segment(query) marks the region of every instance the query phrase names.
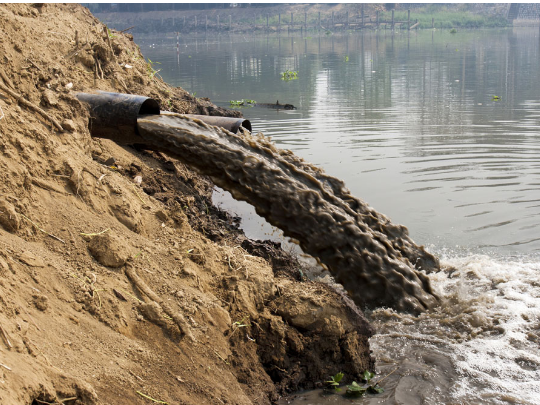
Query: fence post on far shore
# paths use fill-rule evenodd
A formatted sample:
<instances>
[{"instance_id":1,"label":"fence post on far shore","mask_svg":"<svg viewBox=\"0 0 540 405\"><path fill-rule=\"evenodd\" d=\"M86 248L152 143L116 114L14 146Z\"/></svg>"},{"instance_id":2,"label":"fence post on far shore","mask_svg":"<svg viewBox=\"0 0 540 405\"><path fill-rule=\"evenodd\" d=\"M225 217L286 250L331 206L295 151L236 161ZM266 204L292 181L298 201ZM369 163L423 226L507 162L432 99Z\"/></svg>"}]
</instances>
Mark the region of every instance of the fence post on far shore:
<instances>
[{"instance_id":1,"label":"fence post on far shore","mask_svg":"<svg viewBox=\"0 0 540 405\"><path fill-rule=\"evenodd\" d=\"M377 9L376 14L376 28L379 29L379 12Z\"/></svg>"},{"instance_id":2,"label":"fence post on far shore","mask_svg":"<svg viewBox=\"0 0 540 405\"><path fill-rule=\"evenodd\" d=\"M205 32L207 32L208 24L208 18L206 14L205 16Z\"/></svg>"},{"instance_id":3,"label":"fence post on far shore","mask_svg":"<svg viewBox=\"0 0 540 405\"><path fill-rule=\"evenodd\" d=\"M197 24L198 26L197 21L197 16L194 16L195 26L195 30L197 30Z\"/></svg>"},{"instance_id":4,"label":"fence post on far shore","mask_svg":"<svg viewBox=\"0 0 540 405\"><path fill-rule=\"evenodd\" d=\"M432 29L434 29L434 17L432 17Z\"/></svg>"},{"instance_id":5,"label":"fence post on far shore","mask_svg":"<svg viewBox=\"0 0 540 405\"><path fill-rule=\"evenodd\" d=\"M361 28L363 31L364 27L364 5L362 2L361 9Z\"/></svg>"},{"instance_id":6,"label":"fence post on far shore","mask_svg":"<svg viewBox=\"0 0 540 405\"><path fill-rule=\"evenodd\" d=\"M408 9L408 14L407 25L407 29L410 30L410 9Z\"/></svg>"},{"instance_id":7,"label":"fence post on far shore","mask_svg":"<svg viewBox=\"0 0 540 405\"><path fill-rule=\"evenodd\" d=\"M232 32L232 17L233 16L229 15L229 32Z\"/></svg>"},{"instance_id":8,"label":"fence post on far shore","mask_svg":"<svg viewBox=\"0 0 540 405\"><path fill-rule=\"evenodd\" d=\"M321 24L321 13L319 10L318 15L318 29L320 32Z\"/></svg>"},{"instance_id":9,"label":"fence post on far shore","mask_svg":"<svg viewBox=\"0 0 540 405\"><path fill-rule=\"evenodd\" d=\"M305 12L304 25L306 33L307 35L307 12Z\"/></svg>"},{"instance_id":10,"label":"fence post on far shore","mask_svg":"<svg viewBox=\"0 0 540 405\"><path fill-rule=\"evenodd\" d=\"M280 32L281 28L281 15L279 12L278 17L278 32Z\"/></svg>"},{"instance_id":11,"label":"fence post on far shore","mask_svg":"<svg viewBox=\"0 0 540 405\"><path fill-rule=\"evenodd\" d=\"M346 15L346 21L345 28L348 29L349 27L349 13L347 10Z\"/></svg>"},{"instance_id":12,"label":"fence post on far shore","mask_svg":"<svg viewBox=\"0 0 540 405\"><path fill-rule=\"evenodd\" d=\"M219 33L220 30L220 17L218 13L217 18L217 27Z\"/></svg>"},{"instance_id":13,"label":"fence post on far shore","mask_svg":"<svg viewBox=\"0 0 540 405\"><path fill-rule=\"evenodd\" d=\"M393 32L394 29L394 10L392 9L391 24L391 28Z\"/></svg>"},{"instance_id":14,"label":"fence post on far shore","mask_svg":"<svg viewBox=\"0 0 540 405\"><path fill-rule=\"evenodd\" d=\"M269 16L267 13L266 17L267 27L267 31L269 31Z\"/></svg>"},{"instance_id":15,"label":"fence post on far shore","mask_svg":"<svg viewBox=\"0 0 540 405\"><path fill-rule=\"evenodd\" d=\"M293 12L291 12L291 16L290 23L289 28L290 26L290 31L293 31L294 29L293 14Z\"/></svg>"}]
</instances>

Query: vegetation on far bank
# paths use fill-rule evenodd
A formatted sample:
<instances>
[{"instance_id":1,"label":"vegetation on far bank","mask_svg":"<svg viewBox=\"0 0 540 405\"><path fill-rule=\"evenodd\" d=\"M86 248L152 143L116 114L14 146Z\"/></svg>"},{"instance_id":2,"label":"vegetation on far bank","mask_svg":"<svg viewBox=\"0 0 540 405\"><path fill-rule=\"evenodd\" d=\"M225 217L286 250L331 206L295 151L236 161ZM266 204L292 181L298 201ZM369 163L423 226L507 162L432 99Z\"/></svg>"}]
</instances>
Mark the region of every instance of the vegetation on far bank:
<instances>
[{"instance_id":1,"label":"vegetation on far bank","mask_svg":"<svg viewBox=\"0 0 540 405\"><path fill-rule=\"evenodd\" d=\"M501 15L494 16L492 15L483 15L467 11L449 10L445 8L439 7L434 8L433 5L427 7L411 11L411 25L415 24L417 19L419 24L417 28L432 28L432 18L435 28L483 28L506 27L508 23L507 19ZM394 11L394 21L407 21L408 14L406 10ZM386 11L379 14L380 20L391 20L391 11Z\"/></svg>"},{"instance_id":2,"label":"vegetation on far bank","mask_svg":"<svg viewBox=\"0 0 540 405\"><path fill-rule=\"evenodd\" d=\"M363 12L365 23L374 28L377 15L382 29L388 28L394 10L394 21L399 23L395 29L405 28L410 7L410 25L418 24L417 29L432 29L432 20L436 29L465 28L488 28L508 26L507 13L507 6L500 4L439 4L411 5L394 3L348 4L320 4L290 4L242 7L225 7L218 5L201 9L178 9L174 7L168 11L157 8L144 13L138 12L139 16L145 15L144 19L139 21L136 28L137 32L196 31L204 31L208 29L218 29L224 31L251 31L255 29L265 30L268 25L272 31L278 26L286 30L292 27L297 30L305 26L310 30L322 28L331 31L342 29L358 29ZM124 27L127 23L126 19L128 14L118 9L112 8L101 16L109 23ZM92 9L96 6L89 5ZM347 28L347 22L351 25Z\"/></svg>"}]
</instances>

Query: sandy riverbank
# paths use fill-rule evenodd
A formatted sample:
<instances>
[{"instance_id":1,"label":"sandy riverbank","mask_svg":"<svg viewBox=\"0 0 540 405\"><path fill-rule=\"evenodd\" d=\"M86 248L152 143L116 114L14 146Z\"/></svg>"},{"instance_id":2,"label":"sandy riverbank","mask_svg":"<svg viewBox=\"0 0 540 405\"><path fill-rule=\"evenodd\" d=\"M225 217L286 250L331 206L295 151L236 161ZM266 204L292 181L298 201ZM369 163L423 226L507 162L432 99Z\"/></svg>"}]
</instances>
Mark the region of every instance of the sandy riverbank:
<instances>
[{"instance_id":1,"label":"sandy riverbank","mask_svg":"<svg viewBox=\"0 0 540 405\"><path fill-rule=\"evenodd\" d=\"M14 404L64 403L69 404L151 404L149 397L172 404L265 404L292 390L311 387L341 370L352 379L373 365L367 340L373 331L356 307L346 298L325 285L300 280L295 260L271 246L247 240L231 217L211 205L212 183L177 161L159 153L118 146L110 141L90 138L87 112L74 93L101 90L145 95L160 101L162 108L178 112L218 115L229 114L207 100L195 98L182 89L170 87L156 76L129 35L110 31L86 10L77 4L4 4L0 6L0 45L2 61L0 87L0 180L0 402Z\"/></svg>"}]
</instances>

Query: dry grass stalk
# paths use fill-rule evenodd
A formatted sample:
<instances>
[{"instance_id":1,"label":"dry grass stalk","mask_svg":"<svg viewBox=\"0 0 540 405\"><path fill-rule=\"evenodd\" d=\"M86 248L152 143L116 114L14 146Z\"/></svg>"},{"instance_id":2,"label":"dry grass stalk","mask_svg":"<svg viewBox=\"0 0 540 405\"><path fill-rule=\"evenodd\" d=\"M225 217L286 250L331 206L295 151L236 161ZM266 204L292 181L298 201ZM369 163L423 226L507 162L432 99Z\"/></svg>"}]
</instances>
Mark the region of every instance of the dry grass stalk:
<instances>
[{"instance_id":1,"label":"dry grass stalk","mask_svg":"<svg viewBox=\"0 0 540 405\"><path fill-rule=\"evenodd\" d=\"M125 266L125 272L127 276L136 287L151 299L156 302L167 315L171 317L180 330L190 341L195 342L195 338L192 334L187 322L182 314L172 309L167 302L166 302L153 291L138 275L132 264L129 261Z\"/></svg>"},{"instance_id":2,"label":"dry grass stalk","mask_svg":"<svg viewBox=\"0 0 540 405\"><path fill-rule=\"evenodd\" d=\"M120 33L124 33L134 28L135 28L135 26L131 26L131 27L125 29L121 31L118 32Z\"/></svg>"},{"instance_id":3,"label":"dry grass stalk","mask_svg":"<svg viewBox=\"0 0 540 405\"><path fill-rule=\"evenodd\" d=\"M7 335L7 334L1 325L0 326L0 333L2 336L6 345L11 349L13 347Z\"/></svg>"},{"instance_id":4,"label":"dry grass stalk","mask_svg":"<svg viewBox=\"0 0 540 405\"><path fill-rule=\"evenodd\" d=\"M235 272L239 271L243 269L247 273L246 258L254 256L249 255L239 246L231 247L227 246L223 249L225 254L223 260L228 266L231 271Z\"/></svg>"},{"instance_id":5,"label":"dry grass stalk","mask_svg":"<svg viewBox=\"0 0 540 405\"><path fill-rule=\"evenodd\" d=\"M39 107L30 102L26 100L20 95L15 92L2 83L0 83L0 89L1 89L16 99L20 103L40 114L45 118L52 122L52 123L60 132L64 131L63 127L52 117Z\"/></svg>"},{"instance_id":6,"label":"dry grass stalk","mask_svg":"<svg viewBox=\"0 0 540 405\"><path fill-rule=\"evenodd\" d=\"M129 373L136 378L139 379L139 380L144 382L144 380L142 378L135 374L130 370L128 370Z\"/></svg>"},{"instance_id":7,"label":"dry grass stalk","mask_svg":"<svg viewBox=\"0 0 540 405\"><path fill-rule=\"evenodd\" d=\"M135 193L139 199L143 204L144 206L148 206L148 205L142 198L138 192L134 184L133 186L133 190L134 188Z\"/></svg>"},{"instance_id":8,"label":"dry grass stalk","mask_svg":"<svg viewBox=\"0 0 540 405\"><path fill-rule=\"evenodd\" d=\"M0 70L0 78L1 76L3 80L10 88L15 89L15 87L11 81L7 76L3 70Z\"/></svg>"},{"instance_id":9,"label":"dry grass stalk","mask_svg":"<svg viewBox=\"0 0 540 405\"><path fill-rule=\"evenodd\" d=\"M230 365L230 363L225 360L214 348L214 352L218 358L224 362L225 364Z\"/></svg>"},{"instance_id":10,"label":"dry grass stalk","mask_svg":"<svg viewBox=\"0 0 540 405\"><path fill-rule=\"evenodd\" d=\"M33 225L40 231L57 240L65 244L66 242L60 238L46 231L41 228L35 223L30 219L24 215L23 214L19 214Z\"/></svg>"},{"instance_id":11,"label":"dry grass stalk","mask_svg":"<svg viewBox=\"0 0 540 405\"><path fill-rule=\"evenodd\" d=\"M69 195L68 193L54 185L42 180L36 178L32 178L32 184L33 184L45 190L55 192L64 195Z\"/></svg>"},{"instance_id":12,"label":"dry grass stalk","mask_svg":"<svg viewBox=\"0 0 540 405\"><path fill-rule=\"evenodd\" d=\"M26 59L29 63L40 71L43 71L40 67L35 64L31 59L27 58Z\"/></svg>"},{"instance_id":13,"label":"dry grass stalk","mask_svg":"<svg viewBox=\"0 0 540 405\"><path fill-rule=\"evenodd\" d=\"M42 331L41 330L32 317L26 308L23 307L23 309L32 323L36 328L38 331Z\"/></svg>"},{"instance_id":14,"label":"dry grass stalk","mask_svg":"<svg viewBox=\"0 0 540 405\"><path fill-rule=\"evenodd\" d=\"M97 233L80 233L80 235L85 236L97 236L105 233L111 230L108 228L104 230Z\"/></svg>"},{"instance_id":15,"label":"dry grass stalk","mask_svg":"<svg viewBox=\"0 0 540 405\"><path fill-rule=\"evenodd\" d=\"M155 403L166 405L168 405L168 403L163 401L157 400L149 396L144 394L139 391L136 391L136 393L145 398L150 400Z\"/></svg>"},{"instance_id":16,"label":"dry grass stalk","mask_svg":"<svg viewBox=\"0 0 540 405\"><path fill-rule=\"evenodd\" d=\"M51 405L64 405L65 402L69 401L73 401L79 398L77 397L71 397L69 398L59 399L55 399L55 402L51 403L44 401L36 399L35 400L37 403Z\"/></svg>"}]
</instances>

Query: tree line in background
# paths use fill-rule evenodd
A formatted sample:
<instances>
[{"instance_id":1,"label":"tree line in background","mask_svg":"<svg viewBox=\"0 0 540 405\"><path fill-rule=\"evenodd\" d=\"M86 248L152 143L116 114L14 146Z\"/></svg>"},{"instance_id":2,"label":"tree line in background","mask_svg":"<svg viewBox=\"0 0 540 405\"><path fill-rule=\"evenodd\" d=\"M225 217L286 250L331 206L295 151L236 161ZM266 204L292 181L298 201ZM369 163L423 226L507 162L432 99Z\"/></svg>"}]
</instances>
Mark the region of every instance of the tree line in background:
<instances>
[{"instance_id":1,"label":"tree line in background","mask_svg":"<svg viewBox=\"0 0 540 405\"><path fill-rule=\"evenodd\" d=\"M240 8L255 7L266 7L275 6L275 3L80 3L85 7L86 7L93 13L122 12L138 12L159 11L182 10L194 10Z\"/></svg>"}]
</instances>

